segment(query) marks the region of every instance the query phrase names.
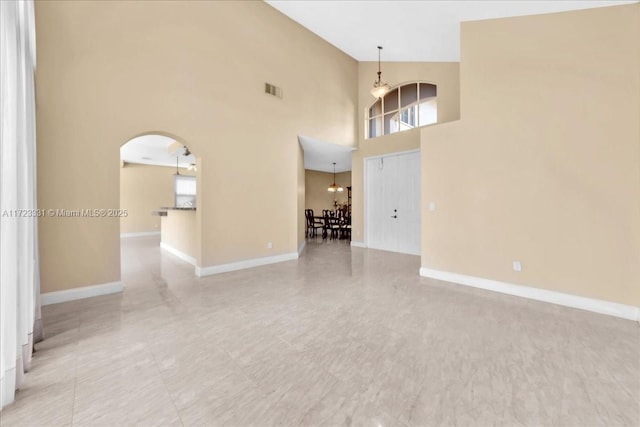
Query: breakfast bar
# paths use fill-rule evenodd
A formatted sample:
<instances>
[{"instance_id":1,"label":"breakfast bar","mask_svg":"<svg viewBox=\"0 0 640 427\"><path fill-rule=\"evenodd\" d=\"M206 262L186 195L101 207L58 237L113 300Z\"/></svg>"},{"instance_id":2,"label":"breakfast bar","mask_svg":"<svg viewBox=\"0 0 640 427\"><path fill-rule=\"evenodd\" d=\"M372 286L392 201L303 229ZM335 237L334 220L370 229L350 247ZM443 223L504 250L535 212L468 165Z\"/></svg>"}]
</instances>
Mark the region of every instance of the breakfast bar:
<instances>
[{"instance_id":1,"label":"breakfast bar","mask_svg":"<svg viewBox=\"0 0 640 427\"><path fill-rule=\"evenodd\" d=\"M194 265L196 264L196 207L166 207L161 209L156 213L161 216L161 247L188 262Z\"/></svg>"}]
</instances>

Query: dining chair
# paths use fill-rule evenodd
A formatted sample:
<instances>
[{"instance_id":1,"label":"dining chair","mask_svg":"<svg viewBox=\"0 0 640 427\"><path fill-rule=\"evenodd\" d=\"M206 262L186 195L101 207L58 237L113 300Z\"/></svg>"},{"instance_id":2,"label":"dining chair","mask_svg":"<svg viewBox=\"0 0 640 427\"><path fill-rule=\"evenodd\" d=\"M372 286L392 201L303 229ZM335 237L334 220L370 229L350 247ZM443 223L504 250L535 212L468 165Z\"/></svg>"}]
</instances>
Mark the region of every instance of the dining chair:
<instances>
[{"instance_id":1,"label":"dining chair","mask_svg":"<svg viewBox=\"0 0 640 427\"><path fill-rule=\"evenodd\" d=\"M324 221L323 238L327 238L328 232L330 232L330 239L339 238L340 224L339 219L333 211L327 210L323 210Z\"/></svg>"},{"instance_id":2,"label":"dining chair","mask_svg":"<svg viewBox=\"0 0 640 427\"><path fill-rule=\"evenodd\" d=\"M314 211L311 209L305 209L306 224L306 228L305 237L317 237L317 229L323 229L325 223L314 215Z\"/></svg>"}]
</instances>

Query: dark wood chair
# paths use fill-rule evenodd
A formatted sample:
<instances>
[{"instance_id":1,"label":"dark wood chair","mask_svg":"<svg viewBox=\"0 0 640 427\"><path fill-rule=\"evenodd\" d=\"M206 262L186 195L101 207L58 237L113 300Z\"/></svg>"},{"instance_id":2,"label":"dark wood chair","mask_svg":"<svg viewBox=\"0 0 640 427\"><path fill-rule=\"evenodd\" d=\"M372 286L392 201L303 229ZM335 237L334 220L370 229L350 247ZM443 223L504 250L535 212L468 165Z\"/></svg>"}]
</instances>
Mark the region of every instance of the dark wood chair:
<instances>
[{"instance_id":1,"label":"dark wood chair","mask_svg":"<svg viewBox=\"0 0 640 427\"><path fill-rule=\"evenodd\" d=\"M339 239L351 239L351 218L348 214L348 209L345 205L345 208L339 210L338 212L339 234Z\"/></svg>"},{"instance_id":2,"label":"dark wood chair","mask_svg":"<svg viewBox=\"0 0 640 427\"><path fill-rule=\"evenodd\" d=\"M324 225L323 221L319 219L314 216L314 211L311 209L305 209L306 227L305 237L317 237L317 229L323 229Z\"/></svg>"},{"instance_id":3,"label":"dark wood chair","mask_svg":"<svg viewBox=\"0 0 640 427\"><path fill-rule=\"evenodd\" d=\"M327 215L328 217L331 211L323 208L322 213L323 226L322 237L323 239L327 238L328 234L327 234L329 229L328 222L326 219Z\"/></svg>"},{"instance_id":4,"label":"dark wood chair","mask_svg":"<svg viewBox=\"0 0 640 427\"><path fill-rule=\"evenodd\" d=\"M340 227L339 218L336 216L334 211L327 210L323 210L324 224L323 234L323 238L326 238L330 231L330 239L339 238Z\"/></svg>"}]
</instances>

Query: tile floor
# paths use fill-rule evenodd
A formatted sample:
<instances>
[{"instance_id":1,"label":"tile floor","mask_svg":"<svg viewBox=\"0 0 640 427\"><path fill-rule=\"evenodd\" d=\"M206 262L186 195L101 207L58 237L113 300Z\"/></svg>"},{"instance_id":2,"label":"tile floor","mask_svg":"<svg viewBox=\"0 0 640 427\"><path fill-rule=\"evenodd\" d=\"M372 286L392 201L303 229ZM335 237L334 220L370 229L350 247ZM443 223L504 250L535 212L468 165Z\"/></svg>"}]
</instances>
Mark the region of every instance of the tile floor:
<instances>
[{"instance_id":1,"label":"tile floor","mask_svg":"<svg viewBox=\"0 0 640 427\"><path fill-rule=\"evenodd\" d=\"M157 238L123 239L123 278L127 287L124 293L43 307L46 340L39 344L31 373L16 402L0 413L1 425L82 426L230 425L235 426L304 425L391 426L476 425L640 426L640 329L637 323L418 277L419 257L349 247L345 242L310 240L301 260L203 278L193 277L193 268L159 249Z\"/></svg>"}]
</instances>

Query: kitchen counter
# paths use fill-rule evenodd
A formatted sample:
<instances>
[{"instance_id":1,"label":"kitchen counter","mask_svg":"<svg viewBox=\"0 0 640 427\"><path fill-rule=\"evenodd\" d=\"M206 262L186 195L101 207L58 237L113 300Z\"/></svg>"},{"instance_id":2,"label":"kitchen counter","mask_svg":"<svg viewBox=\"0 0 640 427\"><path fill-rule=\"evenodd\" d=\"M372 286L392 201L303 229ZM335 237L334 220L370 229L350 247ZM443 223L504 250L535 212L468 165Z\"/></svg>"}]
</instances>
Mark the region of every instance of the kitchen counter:
<instances>
[{"instance_id":1,"label":"kitchen counter","mask_svg":"<svg viewBox=\"0 0 640 427\"><path fill-rule=\"evenodd\" d=\"M197 227L196 222L196 207L162 207L160 211L161 221L161 247L188 262L194 265L196 264L196 241L196 231Z\"/></svg>"},{"instance_id":2,"label":"kitchen counter","mask_svg":"<svg viewBox=\"0 0 640 427\"><path fill-rule=\"evenodd\" d=\"M174 207L162 207L159 209L168 210L190 210L195 211L197 207L193 206L186 206L184 207L180 206L176 206Z\"/></svg>"},{"instance_id":3,"label":"kitchen counter","mask_svg":"<svg viewBox=\"0 0 640 427\"><path fill-rule=\"evenodd\" d=\"M182 211L195 211L197 207L160 207L158 210L152 211L151 215L160 216L167 216L167 211L171 210Z\"/></svg>"}]
</instances>

